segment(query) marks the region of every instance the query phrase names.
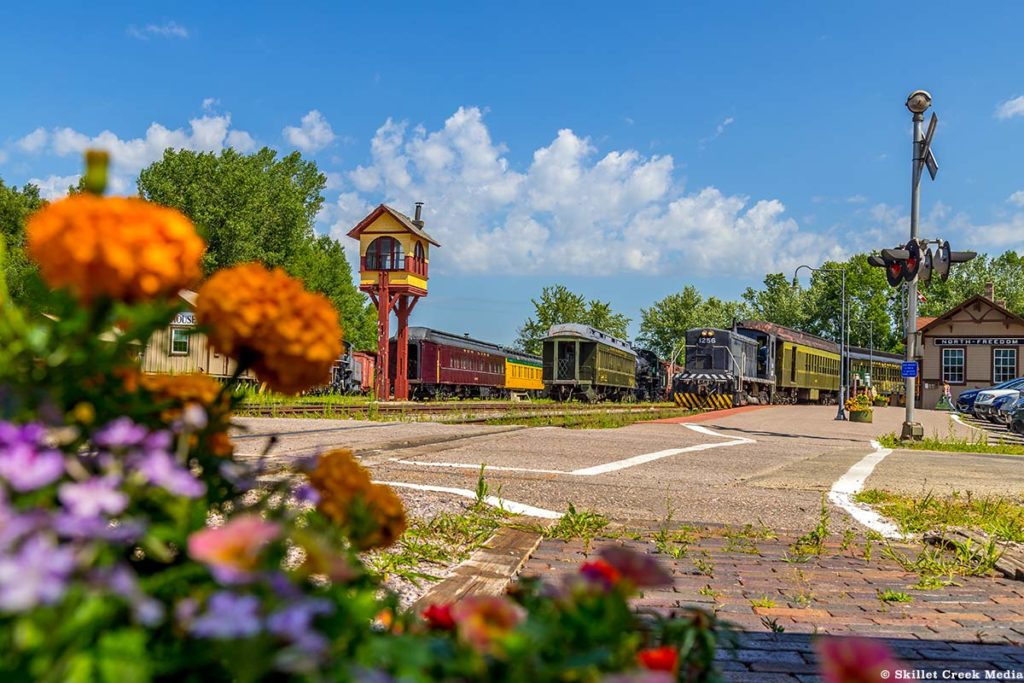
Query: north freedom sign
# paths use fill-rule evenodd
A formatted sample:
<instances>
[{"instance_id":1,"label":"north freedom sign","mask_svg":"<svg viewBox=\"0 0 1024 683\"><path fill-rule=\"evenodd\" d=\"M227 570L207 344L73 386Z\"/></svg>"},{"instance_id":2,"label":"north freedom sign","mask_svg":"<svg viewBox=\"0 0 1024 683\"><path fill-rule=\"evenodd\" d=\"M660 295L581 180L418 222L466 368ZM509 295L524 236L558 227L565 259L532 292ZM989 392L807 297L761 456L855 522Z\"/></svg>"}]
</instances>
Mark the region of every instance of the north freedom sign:
<instances>
[{"instance_id":1,"label":"north freedom sign","mask_svg":"<svg viewBox=\"0 0 1024 683\"><path fill-rule=\"evenodd\" d=\"M939 346L962 346L973 345L996 346L1012 346L1024 344L1024 337L940 337L933 340L934 345Z\"/></svg>"}]
</instances>

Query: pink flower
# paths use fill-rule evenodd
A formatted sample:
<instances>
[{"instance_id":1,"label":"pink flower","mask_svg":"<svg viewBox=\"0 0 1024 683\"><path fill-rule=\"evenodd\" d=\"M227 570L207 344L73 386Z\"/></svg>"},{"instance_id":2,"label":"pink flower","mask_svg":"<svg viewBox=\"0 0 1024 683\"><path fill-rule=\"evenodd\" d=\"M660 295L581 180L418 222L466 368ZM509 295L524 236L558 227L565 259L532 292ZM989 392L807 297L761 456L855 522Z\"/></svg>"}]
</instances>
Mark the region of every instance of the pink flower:
<instances>
[{"instance_id":1,"label":"pink flower","mask_svg":"<svg viewBox=\"0 0 1024 683\"><path fill-rule=\"evenodd\" d=\"M471 596L460 601L451 608L451 616L455 623L459 638L481 652L493 652L499 645L500 640L526 619L526 610L501 596Z\"/></svg>"},{"instance_id":2,"label":"pink flower","mask_svg":"<svg viewBox=\"0 0 1024 683\"><path fill-rule=\"evenodd\" d=\"M190 535L188 542L188 552L192 558L208 565L216 578L224 583L239 583L249 579L252 571L257 568L263 548L279 536L280 528L277 524L264 520L255 514L245 514L234 518L222 527L198 531Z\"/></svg>"},{"instance_id":3,"label":"pink flower","mask_svg":"<svg viewBox=\"0 0 1024 683\"><path fill-rule=\"evenodd\" d=\"M904 670L903 665L882 642L868 638L858 637L825 637L818 640L816 644L823 678L826 683L877 683L884 680L895 680L896 676L895 672Z\"/></svg>"},{"instance_id":4,"label":"pink flower","mask_svg":"<svg viewBox=\"0 0 1024 683\"><path fill-rule=\"evenodd\" d=\"M605 546L598 553L599 557L619 574L622 580L630 582L637 588L657 587L671 585L672 579L668 572L661 567L655 559L645 554L634 551L622 546Z\"/></svg>"}]
</instances>

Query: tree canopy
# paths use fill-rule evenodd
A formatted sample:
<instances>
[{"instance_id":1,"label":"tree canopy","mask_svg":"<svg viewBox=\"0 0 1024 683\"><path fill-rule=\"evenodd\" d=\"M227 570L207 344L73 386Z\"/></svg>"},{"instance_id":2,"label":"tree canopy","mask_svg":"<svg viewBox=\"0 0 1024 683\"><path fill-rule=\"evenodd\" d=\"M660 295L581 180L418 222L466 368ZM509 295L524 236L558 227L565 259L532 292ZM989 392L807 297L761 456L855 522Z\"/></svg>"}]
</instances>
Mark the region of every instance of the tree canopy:
<instances>
[{"instance_id":1,"label":"tree canopy","mask_svg":"<svg viewBox=\"0 0 1024 683\"><path fill-rule=\"evenodd\" d=\"M304 281L307 287L328 297L338 310L347 339L358 349L376 348L375 316L369 303L353 284L351 269L342 246L335 238L315 235L314 221L322 205L326 178L312 161L304 161L298 152L279 158L273 150L263 148L248 156L229 148L217 154L182 150L166 150L162 159L142 170L138 182L140 194L149 200L178 209L190 218L207 241L204 268L206 274L241 262L258 261L269 267L280 267Z\"/></svg>"},{"instance_id":2,"label":"tree canopy","mask_svg":"<svg viewBox=\"0 0 1024 683\"><path fill-rule=\"evenodd\" d=\"M0 238L5 246L6 255L3 261L3 272L10 295L13 300L31 310L38 310L44 300L47 291L40 280L37 267L27 257L25 250L25 223L30 214L46 203L40 197L38 188L30 183L20 188L5 185L0 179Z\"/></svg>"},{"instance_id":3,"label":"tree canopy","mask_svg":"<svg viewBox=\"0 0 1024 683\"><path fill-rule=\"evenodd\" d=\"M693 285L686 285L681 292L668 295L648 308L641 309L640 331L637 340L638 344L656 352L660 357L668 359L674 352L680 352L688 329L699 327L729 328L736 321L746 316L746 307L742 302L726 301L713 296L705 299Z\"/></svg>"},{"instance_id":4,"label":"tree canopy","mask_svg":"<svg viewBox=\"0 0 1024 683\"><path fill-rule=\"evenodd\" d=\"M516 347L524 351L539 355L542 350L542 340L552 325L566 323L580 323L588 325L616 337L626 339L629 318L613 311L610 303L594 299L587 301L583 295L574 293L561 284L543 287L540 298L531 300L535 310L533 315L519 329Z\"/></svg>"}]
</instances>

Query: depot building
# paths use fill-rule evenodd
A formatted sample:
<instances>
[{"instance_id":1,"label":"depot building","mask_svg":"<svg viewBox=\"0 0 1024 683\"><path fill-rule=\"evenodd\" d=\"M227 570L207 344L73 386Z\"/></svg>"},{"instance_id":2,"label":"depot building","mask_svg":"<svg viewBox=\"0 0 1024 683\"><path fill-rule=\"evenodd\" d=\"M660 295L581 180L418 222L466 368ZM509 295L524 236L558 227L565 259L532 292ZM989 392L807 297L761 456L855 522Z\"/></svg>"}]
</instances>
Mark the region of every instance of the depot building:
<instances>
[{"instance_id":1,"label":"depot building","mask_svg":"<svg viewBox=\"0 0 1024 683\"><path fill-rule=\"evenodd\" d=\"M921 317L918 321L917 359L920 369L920 394L922 408L934 408L943 394L943 381L948 382L954 401L961 391L977 388L985 388L1022 375L1022 353L1024 345L1024 319L1006 309L1004 302L995 300L993 286L989 283L984 294L972 297L936 318Z\"/></svg>"}]
</instances>

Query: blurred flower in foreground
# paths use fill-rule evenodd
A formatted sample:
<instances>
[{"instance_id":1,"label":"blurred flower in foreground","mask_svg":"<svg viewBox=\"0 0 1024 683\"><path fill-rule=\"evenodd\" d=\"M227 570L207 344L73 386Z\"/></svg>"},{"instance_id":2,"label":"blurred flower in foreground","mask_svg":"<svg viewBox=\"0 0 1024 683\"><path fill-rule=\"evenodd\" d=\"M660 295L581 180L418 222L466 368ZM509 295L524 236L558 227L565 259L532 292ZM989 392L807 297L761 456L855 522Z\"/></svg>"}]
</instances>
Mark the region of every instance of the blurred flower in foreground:
<instances>
[{"instance_id":1,"label":"blurred flower in foreground","mask_svg":"<svg viewBox=\"0 0 1024 683\"><path fill-rule=\"evenodd\" d=\"M210 566L211 570L219 581L233 583L246 581L258 566L263 548L279 536L280 530L278 525L264 520L257 515L247 514L235 517L222 527L201 530L192 534L188 541L188 552L191 557Z\"/></svg>"},{"instance_id":2,"label":"blurred flower in foreground","mask_svg":"<svg viewBox=\"0 0 1024 683\"><path fill-rule=\"evenodd\" d=\"M672 579L665 569L658 564L657 560L648 555L634 551L622 546L609 545L601 548L598 554L599 558L616 571L624 581L628 581L638 588L657 587L671 585Z\"/></svg>"},{"instance_id":3,"label":"blurred flower in foreground","mask_svg":"<svg viewBox=\"0 0 1024 683\"><path fill-rule=\"evenodd\" d=\"M263 628L259 613L260 603L256 597L248 595L240 595L225 591L221 591L211 596L204 613L191 620L190 631L196 636L214 639L230 639L248 637L258 634Z\"/></svg>"},{"instance_id":4,"label":"blurred flower in foreground","mask_svg":"<svg viewBox=\"0 0 1024 683\"><path fill-rule=\"evenodd\" d=\"M438 630L453 630L455 627L455 623L452 613L452 606L449 604L432 604L422 611L421 616L430 628Z\"/></svg>"},{"instance_id":5,"label":"blurred flower in foreground","mask_svg":"<svg viewBox=\"0 0 1024 683\"><path fill-rule=\"evenodd\" d=\"M679 655L677 649L671 646L664 646L662 647L645 649L638 652L637 657L637 661L643 668L654 671L661 671L675 673L678 667L679 661Z\"/></svg>"},{"instance_id":6,"label":"blurred flower in foreground","mask_svg":"<svg viewBox=\"0 0 1024 683\"><path fill-rule=\"evenodd\" d=\"M20 426L0 421L0 478L6 480L13 489L20 492L31 491L47 485L58 479L64 473L64 459L61 453L45 445L43 426L36 424Z\"/></svg>"},{"instance_id":7,"label":"blurred flower in foreground","mask_svg":"<svg viewBox=\"0 0 1024 683\"><path fill-rule=\"evenodd\" d=\"M451 608L451 616L455 622L458 635L462 640L481 652L492 652L498 647L498 641L509 633L527 617L523 608L500 596L470 596L459 601Z\"/></svg>"},{"instance_id":8,"label":"blurred flower in foreground","mask_svg":"<svg viewBox=\"0 0 1024 683\"><path fill-rule=\"evenodd\" d=\"M0 610L10 612L23 611L41 604L50 604L59 600L64 593L68 579L74 568L74 556L71 548L57 545L49 536L37 535L26 539L16 552L5 551L0 557Z\"/></svg>"},{"instance_id":9,"label":"blurred flower in foreground","mask_svg":"<svg viewBox=\"0 0 1024 683\"><path fill-rule=\"evenodd\" d=\"M876 683L897 678L896 672L905 670L902 664L884 643L870 638L854 637L823 637L816 642L823 679L827 683Z\"/></svg>"},{"instance_id":10,"label":"blurred flower in foreground","mask_svg":"<svg viewBox=\"0 0 1024 683\"><path fill-rule=\"evenodd\" d=\"M208 328L210 343L215 349L248 364L262 381L275 391L291 394L328 382L331 367L342 351L341 330L336 310L326 297L305 290L301 281L291 277L280 269L268 270L260 264L250 263L219 270L199 288L196 312L199 323Z\"/></svg>"},{"instance_id":11,"label":"blurred flower in foreground","mask_svg":"<svg viewBox=\"0 0 1024 683\"><path fill-rule=\"evenodd\" d=\"M621 574L614 567L604 560L599 559L591 562L586 562L581 565L579 569L579 574L590 583L599 584L608 590L621 580Z\"/></svg>"},{"instance_id":12,"label":"blurred flower in foreground","mask_svg":"<svg viewBox=\"0 0 1024 683\"><path fill-rule=\"evenodd\" d=\"M39 266L43 278L51 287L69 290L80 301L88 303L101 296L131 302L172 295L194 283L201 274L200 262L205 246L189 219L177 210L150 203L138 198L105 198L83 193L54 202L39 210L29 219L26 229L28 254Z\"/></svg>"},{"instance_id":13,"label":"blurred flower in foreground","mask_svg":"<svg viewBox=\"0 0 1024 683\"><path fill-rule=\"evenodd\" d=\"M607 675L601 679L601 683L675 683L677 680L676 676L662 671L652 671L647 670L635 672Z\"/></svg>"}]
</instances>

